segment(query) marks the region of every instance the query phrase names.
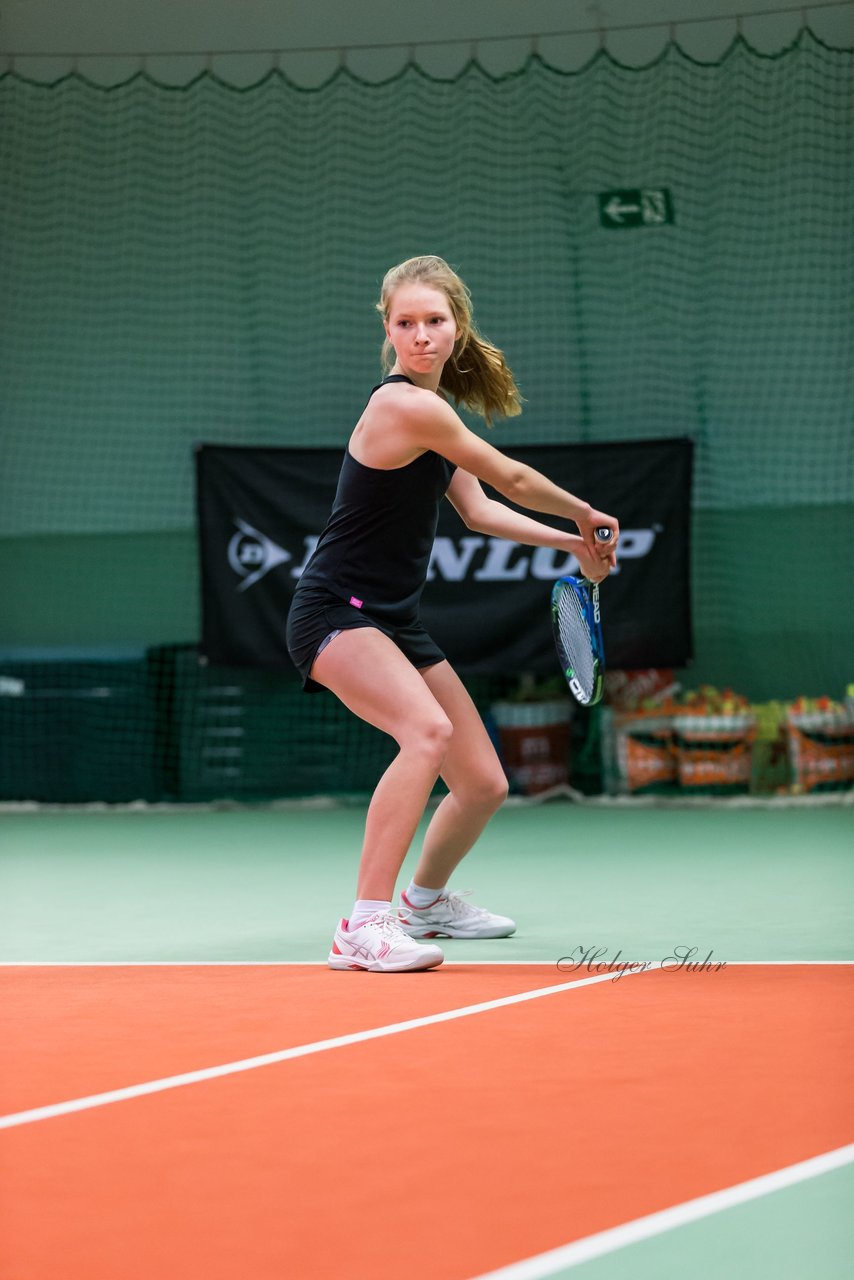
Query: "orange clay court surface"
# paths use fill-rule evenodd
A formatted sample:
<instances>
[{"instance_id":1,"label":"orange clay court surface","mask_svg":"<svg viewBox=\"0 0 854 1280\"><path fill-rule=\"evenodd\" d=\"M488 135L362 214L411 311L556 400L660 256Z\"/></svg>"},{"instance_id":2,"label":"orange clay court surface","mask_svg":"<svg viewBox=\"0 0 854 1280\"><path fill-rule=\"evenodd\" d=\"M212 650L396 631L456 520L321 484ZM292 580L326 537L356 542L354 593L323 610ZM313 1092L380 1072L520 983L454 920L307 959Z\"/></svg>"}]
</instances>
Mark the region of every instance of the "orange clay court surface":
<instances>
[{"instance_id":1,"label":"orange clay court surface","mask_svg":"<svg viewBox=\"0 0 854 1280\"><path fill-rule=\"evenodd\" d=\"M555 965L452 965L429 973L398 976L332 973L323 966L25 966L0 969L0 991L15 1044L7 1036L1 1085L3 1116L534 991L564 988L533 999L206 1080L6 1128L0 1135L0 1174L5 1187L0 1262L4 1280L231 1280L235 1276L324 1280L350 1272L341 1252L353 1241L370 1254L372 1277L437 1280L436 1255L413 1246L412 1219L441 1224L441 1280L462 1280L843 1146L854 1138L854 1106L839 1067L854 1056L854 968L845 965L730 965L718 972L651 972L575 986L586 973L560 973Z\"/></svg>"}]
</instances>

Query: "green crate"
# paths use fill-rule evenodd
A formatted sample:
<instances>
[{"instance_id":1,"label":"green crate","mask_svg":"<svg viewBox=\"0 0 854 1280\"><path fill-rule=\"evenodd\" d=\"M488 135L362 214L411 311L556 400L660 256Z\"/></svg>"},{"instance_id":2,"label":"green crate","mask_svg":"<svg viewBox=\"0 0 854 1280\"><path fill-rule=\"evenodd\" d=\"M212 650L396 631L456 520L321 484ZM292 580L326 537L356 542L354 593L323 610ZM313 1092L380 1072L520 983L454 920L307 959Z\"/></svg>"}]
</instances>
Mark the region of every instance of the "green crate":
<instances>
[{"instance_id":1,"label":"green crate","mask_svg":"<svg viewBox=\"0 0 854 1280\"><path fill-rule=\"evenodd\" d=\"M155 706L146 660L68 660L6 661L0 658L0 800L51 803L124 802L159 799Z\"/></svg>"}]
</instances>

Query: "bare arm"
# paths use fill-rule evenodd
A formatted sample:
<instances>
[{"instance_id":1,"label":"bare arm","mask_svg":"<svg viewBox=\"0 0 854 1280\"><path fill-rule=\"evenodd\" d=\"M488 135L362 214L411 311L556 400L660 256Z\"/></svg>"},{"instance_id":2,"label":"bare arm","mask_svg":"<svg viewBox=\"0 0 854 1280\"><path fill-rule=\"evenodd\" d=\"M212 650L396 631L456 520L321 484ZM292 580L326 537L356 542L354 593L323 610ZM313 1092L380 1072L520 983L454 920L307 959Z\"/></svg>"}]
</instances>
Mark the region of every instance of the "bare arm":
<instances>
[{"instance_id":1,"label":"bare arm","mask_svg":"<svg viewBox=\"0 0 854 1280\"><path fill-rule=\"evenodd\" d=\"M576 523L587 548L601 558L611 558L619 531L617 519L592 508L588 503L556 485L536 470L505 455L467 429L450 405L431 393L405 388L406 400L401 399L407 435L421 447L435 451L448 459L468 474L489 484L508 500L527 509L568 519ZM615 533L607 553L596 544L594 529L601 526L609 528ZM505 519L492 512L490 518ZM533 542L530 545L554 545ZM491 501L482 494L483 502ZM526 537L514 540L529 541Z\"/></svg>"},{"instance_id":2,"label":"bare arm","mask_svg":"<svg viewBox=\"0 0 854 1280\"><path fill-rule=\"evenodd\" d=\"M607 555L590 552L581 537L539 522L487 497L476 478L459 468L454 475L447 496L468 528L474 531L532 546L550 547L575 554L586 576L595 581L600 581L616 563L612 549Z\"/></svg>"}]
</instances>

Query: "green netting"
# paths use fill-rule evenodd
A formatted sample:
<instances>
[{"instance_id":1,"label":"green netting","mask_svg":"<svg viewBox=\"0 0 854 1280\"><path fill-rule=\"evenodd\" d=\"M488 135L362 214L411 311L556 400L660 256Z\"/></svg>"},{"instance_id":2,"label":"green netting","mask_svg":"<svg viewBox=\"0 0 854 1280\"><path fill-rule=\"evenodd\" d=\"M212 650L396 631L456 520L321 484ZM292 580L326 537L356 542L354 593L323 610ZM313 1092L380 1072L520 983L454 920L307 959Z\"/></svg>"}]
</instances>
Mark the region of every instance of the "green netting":
<instances>
[{"instance_id":1,"label":"green netting","mask_svg":"<svg viewBox=\"0 0 854 1280\"><path fill-rule=\"evenodd\" d=\"M342 445L375 373L380 332L372 306L381 275L391 262L422 251L450 259L472 286L481 327L508 352L528 402L524 418L497 428L496 443L637 439L687 433L697 440L693 591L698 661L688 680L711 680L763 699L806 693L839 695L852 677L853 594L843 585L854 544L852 51L828 48L807 30L781 55L763 56L739 38L720 62L700 65L672 44L644 69L619 66L605 51L578 73L565 73L532 56L521 71L494 79L472 63L456 79L434 80L414 66L383 84L364 83L345 70L315 91L271 73L255 86L237 90L206 72L181 89L140 76L108 89L72 74L48 86L10 73L0 78L0 719L7 737L39 718L12 665L54 656L50 688L80 681L64 663L70 645L80 656L166 653L198 639L192 448L198 442ZM118 699L112 751L144 771L151 795L176 793L157 755L182 732L169 694L175 663L144 659L147 711ZM284 690L277 736L259 716L257 736L274 761L258 791L294 793L279 776L301 777L300 789L353 790L345 763L337 770L305 770L300 756L312 734L346 734L329 699L309 699L310 712ZM672 193L674 224L618 231L600 225L598 194L615 189L666 188ZM55 758L28 739L39 798L49 798ZM207 679L183 669L182 716ZM9 782L0 789L25 799L36 783ZM247 688L263 702L273 695L247 675Z\"/></svg>"}]
</instances>

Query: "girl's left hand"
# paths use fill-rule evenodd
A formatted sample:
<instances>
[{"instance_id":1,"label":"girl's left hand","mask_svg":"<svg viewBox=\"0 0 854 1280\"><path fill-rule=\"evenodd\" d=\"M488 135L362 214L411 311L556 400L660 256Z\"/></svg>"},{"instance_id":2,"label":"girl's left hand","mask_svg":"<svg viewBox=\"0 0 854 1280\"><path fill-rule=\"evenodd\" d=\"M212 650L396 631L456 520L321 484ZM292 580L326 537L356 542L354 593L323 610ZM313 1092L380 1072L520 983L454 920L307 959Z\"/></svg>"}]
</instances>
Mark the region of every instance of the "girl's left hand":
<instances>
[{"instance_id":1,"label":"girl's left hand","mask_svg":"<svg viewBox=\"0 0 854 1280\"><path fill-rule=\"evenodd\" d=\"M574 548L574 553L584 576L591 582L601 582L609 575L616 562L613 555L605 557L590 551L586 545L579 541Z\"/></svg>"}]
</instances>

